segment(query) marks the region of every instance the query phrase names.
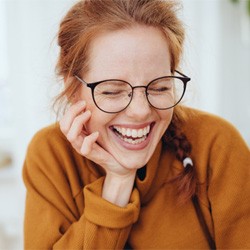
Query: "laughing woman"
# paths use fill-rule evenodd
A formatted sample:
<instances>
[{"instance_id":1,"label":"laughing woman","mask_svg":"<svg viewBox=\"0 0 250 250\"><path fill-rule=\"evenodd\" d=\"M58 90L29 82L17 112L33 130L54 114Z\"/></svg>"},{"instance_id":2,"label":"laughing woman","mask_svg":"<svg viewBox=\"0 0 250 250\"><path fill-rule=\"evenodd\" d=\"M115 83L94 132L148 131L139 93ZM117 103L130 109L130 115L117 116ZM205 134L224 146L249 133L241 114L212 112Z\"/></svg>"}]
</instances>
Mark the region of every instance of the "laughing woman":
<instances>
[{"instance_id":1,"label":"laughing woman","mask_svg":"<svg viewBox=\"0 0 250 250\"><path fill-rule=\"evenodd\" d=\"M183 27L176 13L176 6L172 1L152 0L81 0L74 5L62 20L58 36L60 51L57 67L58 75L64 79L64 90L57 98L56 103L63 107L63 114L59 122L41 130L34 137L29 146L23 170L24 181L27 189L24 242L26 249L169 249L250 248L250 154L249 149L235 128L221 118L196 110L185 107L179 104L191 79L178 70L183 47L184 33Z\"/></svg>"}]
</instances>

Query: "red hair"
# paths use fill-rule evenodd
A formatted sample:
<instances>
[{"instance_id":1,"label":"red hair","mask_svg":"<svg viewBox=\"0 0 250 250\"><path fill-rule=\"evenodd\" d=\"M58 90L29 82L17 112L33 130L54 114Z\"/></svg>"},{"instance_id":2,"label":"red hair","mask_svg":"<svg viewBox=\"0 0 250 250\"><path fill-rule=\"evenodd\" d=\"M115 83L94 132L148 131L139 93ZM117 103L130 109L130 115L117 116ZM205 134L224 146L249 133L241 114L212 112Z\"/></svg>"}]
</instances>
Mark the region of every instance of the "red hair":
<instances>
[{"instance_id":1,"label":"red hair","mask_svg":"<svg viewBox=\"0 0 250 250\"><path fill-rule=\"evenodd\" d=\"M58 44L60 47L60 53L56 69L58 76L62 77L65 81L75 74L80 75L88 70L88 58L89 60L88 48L92 40L101 32L114 31L131 27L136 24L151 26L158 28L164 33L168 41L171 58L171 70L174 71L178 66L182 52L184 37L184 30L182 24L176 15L176 10L178 6L175 1L149 0L142 0L138 1L132 0L81 0L71 8L61 22L58 37ZM80 82L71 77L72 80L65 90L58 96L56 102L60 101L66 97L70 101L72 97L80 85Z\"/></svg>"}]
</instances>

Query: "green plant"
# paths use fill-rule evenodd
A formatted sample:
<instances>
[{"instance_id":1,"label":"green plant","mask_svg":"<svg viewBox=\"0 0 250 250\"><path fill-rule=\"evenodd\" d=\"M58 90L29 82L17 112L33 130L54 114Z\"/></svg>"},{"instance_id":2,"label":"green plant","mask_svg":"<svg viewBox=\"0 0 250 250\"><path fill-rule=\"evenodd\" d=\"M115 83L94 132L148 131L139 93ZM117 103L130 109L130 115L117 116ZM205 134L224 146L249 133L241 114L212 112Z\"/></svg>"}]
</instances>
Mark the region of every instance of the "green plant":
<instances>
[{"instance_id":1,"label":"green plant","mask_svg":"<svg viewBox=\"0 0 250 250\"><path fill-rule=\"evenodd\" d=\"M246 7L249 15L250 17L250 0L245 0L246 4ZM235 3L239 3L239 0L231 0L231 2Z\"/></svg>"}]
</instances>

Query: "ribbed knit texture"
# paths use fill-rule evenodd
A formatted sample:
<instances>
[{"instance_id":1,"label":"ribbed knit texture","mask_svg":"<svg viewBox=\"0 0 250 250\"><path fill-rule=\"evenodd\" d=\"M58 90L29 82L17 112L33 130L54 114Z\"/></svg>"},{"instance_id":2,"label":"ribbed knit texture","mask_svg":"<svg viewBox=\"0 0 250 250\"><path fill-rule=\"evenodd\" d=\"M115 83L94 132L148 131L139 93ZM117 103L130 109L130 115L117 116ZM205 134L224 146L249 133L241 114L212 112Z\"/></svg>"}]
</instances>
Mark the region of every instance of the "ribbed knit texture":
<instances>
[{"instance_id":1,"label":"ribbed knit texture","mask_svg":"<svg viewBox=\"0 0 250 250\"><path fill-rule=\"evenodd\" d=\"M143 180L136 178L134 188L128 205L123 208L117 206L101 198L102 187L104 179L104 172L101 167L77 154L60 131L58 124L54 124L38 132L30 143L24 165L23 176L27 191L24 231L24 239L25 249L122 249L127 241L133 249L208 249L209 247L198 219L192 201L180 206L176 201L175 183L167 182L183 168L182 164L176 160L174 155L160 142L146 167L146 175ZM209 114L184 107L183 129L193 148L191 157L197 170L198 177L201 184L199 188L199 200L204 217L211 234L215 240L217 248L232 249L250 249L250 152L248 147L234 127L222 119Z\"/></svg>"}]
</instances>

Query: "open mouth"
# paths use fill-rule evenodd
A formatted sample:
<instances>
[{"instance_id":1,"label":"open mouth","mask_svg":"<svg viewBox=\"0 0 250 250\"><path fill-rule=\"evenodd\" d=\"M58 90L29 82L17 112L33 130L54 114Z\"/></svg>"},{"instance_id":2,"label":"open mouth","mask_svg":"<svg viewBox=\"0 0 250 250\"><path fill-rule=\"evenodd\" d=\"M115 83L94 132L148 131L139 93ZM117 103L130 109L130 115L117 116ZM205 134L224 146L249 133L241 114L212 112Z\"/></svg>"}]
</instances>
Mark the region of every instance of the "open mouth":
<instances>
[{"instance_id":1,"label":"open mouth","mask_svg":"<svg viewBox=\"0 0 250 250\"><path fill-rule=\"evenodd\" d=\"M155 123L151 123L143 128L137 129L127 128L120 126L112 126L111 128L114 133L122 140L127 143L134 145L140 144L141 143L145 141L150 133L154 124Z\"/></svg>"}]
</instances>

